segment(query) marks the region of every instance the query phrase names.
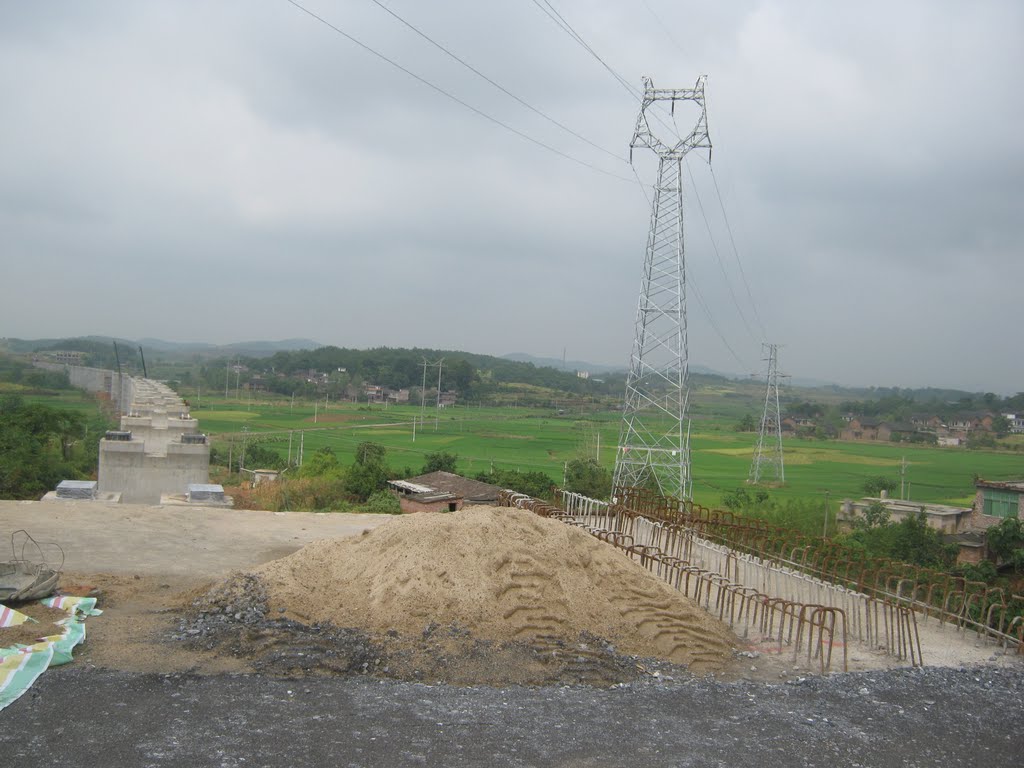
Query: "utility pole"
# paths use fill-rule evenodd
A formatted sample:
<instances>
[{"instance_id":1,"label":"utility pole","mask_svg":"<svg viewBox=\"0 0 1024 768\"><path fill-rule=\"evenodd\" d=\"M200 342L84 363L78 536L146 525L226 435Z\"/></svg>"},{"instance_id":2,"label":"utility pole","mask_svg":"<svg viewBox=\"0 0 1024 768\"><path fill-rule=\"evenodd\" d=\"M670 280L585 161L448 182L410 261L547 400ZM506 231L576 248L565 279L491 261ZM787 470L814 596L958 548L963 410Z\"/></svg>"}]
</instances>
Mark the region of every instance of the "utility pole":
<instances>
[{"instance_id":1,"label":"utility pole","mask_svg":"<svg viewBox=\"0 0 1024 768\"><path fill-rule=\"evenodd\" d=\"M119 416L123 416L124 412L124 394L123 375L117 347L116 341L113 341L114 352L118 373L118 397L117 395Z\"/></svg>"},{"instance_id":2,"label":"utility pole","mask_svg":"<svg viewBox=\"0 0 1024 768\"><path fill-rule=\"evenodd\" d=\"M423 374L421 388L421 422L425 412L425 393L426 371L428 364L427 358L423 356L422 360Z\"/></svg>"},{"instance_id":3,"label":"utility pole","mask_svg":"<svg viewBox=\"0 0 1024 768\"><path fill-rule=\"evenodd\" d=\"M779 399L778 344L763 344L768 366L766 390L763 414L761 419L758 440L748 479L749 483L756 484L765 479L767 474L772 474L775 481L783 484L785 480Z\"/></svg>"},{"instance_id":4,"label":"utility pole","mask_svg":"<svg viewBox=\"0 0 1024 768\"><path fill-rule=\"evenodd\" d=\"M705 79L702 75L691 89L656 89L650 78L644 78L644 94L629 151L639 147L653 150L659 161L639 300L613 482L613 494L617 489L655 484L662 495L682 500L691 498L692 486L687 422L688 390L688 350L686 304L686 279L683 226L682 163L687 153L698 148L711 151L704 92ZM648 114L663 103L674 110L676 102L691 102L701 110L691 134L670 145L662 142L651 131Z\"/></svg>"},{"instance_id":5,"label":"utility pole","mask_svg":"<svg viewBox=\"0 0 1024 768\"><path fill-rule=\"evenodd\" d=\"M230 362L228 359L226 362L225 395L225 401L227 401L229 397L229 391L230 369Z\"/></svg>"},{"instance_id":6,"label":"utility pole","mask_svg":"<svg viewBox=\"0 0 1024 768\"><path fill-rule=\"evenodd\" d=\"M437 400L435 414L435 421L434 430L436 433L438 426L438 420L441 407L441 401L440 397L441 393L440 386L441 388L442 369L445 358L441 358L437 363L438 369L437 394Z\"/></svg>"},{"instance_id":7,"label":"utility pole","mask_svg":"<svg viewBox=\"0 0 1024 768\"><path fill-rule=\"evenodd\" d=\"M907 497L906 492L906 478L908 465L904 455L901 459L900 469L901 491L901 500L906 500Z\"/></svg>"}]
</instances>

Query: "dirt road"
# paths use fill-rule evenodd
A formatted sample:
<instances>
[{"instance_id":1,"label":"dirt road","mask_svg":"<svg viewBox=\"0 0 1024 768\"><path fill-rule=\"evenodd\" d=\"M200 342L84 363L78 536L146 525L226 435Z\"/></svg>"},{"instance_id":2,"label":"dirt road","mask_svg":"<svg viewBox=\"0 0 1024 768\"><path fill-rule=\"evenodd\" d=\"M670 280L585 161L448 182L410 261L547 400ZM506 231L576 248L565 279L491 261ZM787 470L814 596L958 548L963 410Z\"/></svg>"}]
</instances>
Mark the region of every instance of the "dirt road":
<instances>
[{"instance_id":1,"label":"dirt road","mask_svg":"<svg viewBox=\"0 0 1024 768\"><path fill-rule=\"evenodd\" d=\"M56 502L0 501L0 560L8 532L24 529L40 542L57 542L64 551L67 572L179 576L194 579L213 579L234 570L246 568L282 557L317 539L354 535L388 521L389 515L250 511L204 507L156 506L69 501Z\"/></svg>"}]
</instances>

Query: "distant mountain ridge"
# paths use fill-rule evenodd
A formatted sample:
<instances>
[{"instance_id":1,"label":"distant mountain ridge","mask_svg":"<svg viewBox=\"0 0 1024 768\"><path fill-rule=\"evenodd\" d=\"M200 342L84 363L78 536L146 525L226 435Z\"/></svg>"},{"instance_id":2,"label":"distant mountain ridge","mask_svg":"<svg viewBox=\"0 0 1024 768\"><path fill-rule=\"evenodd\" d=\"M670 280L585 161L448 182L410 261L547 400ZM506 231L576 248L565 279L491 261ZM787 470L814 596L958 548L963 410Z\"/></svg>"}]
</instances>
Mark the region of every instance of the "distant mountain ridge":
<instances>
[{"instance_id":1,"label":"distant mountain ridge","mask_svg":"<svg viewBox=\"0 0 1024 768\"><path fill-rule=\"evenodd\" d=\"M229 351L243 353L261 352L270 353L281 351L294 351L306 349L315 349L325 345L310 339L296 338L273 341L260 340L254 341L234 342L220 345L203 342L174 342L151 338L143 338L134 342L160 351Z\"/></svg>"},{"instance_id":2,"label":"distant mountain ridge","mask_svg":"<svg viewBox=\"0 0 1024 768\"><path fill-rule=\"evenodd\" d=\"M557 358L533 356L527 353L516 352L504 355L501 358L521 362L531 363L536 366L551 367L559 370L576 371L587 371L591 373L606 373L610 372L627 373L629 367L628 360L620 365L615 365L589 362L577 360L566 360L563 367L563 361ZM692 373L733 379L748 378L742 375L722 372L699 364L691 364L688 369Z\"/></svg>"},{"instance_id":3,"label":"distant mountain ridge","mask_svg":"<svg viewBox=\"0 0 1024 768\"><path fill-rule=\"evenodd\" d=\"M601 364L575 360L565 360L563 366L563 360L559 358L541 357L519 352L499 356L503 359L533 364L538 367L549 367L557 370L574 371L586 371L591 373L624 372L628 369L628 364L618 365Z\"/></svg>"},{"instance_id":4,"label":"distant mountain ridge","mask_svg":"<svg viewBox=\"0 0 1024 768\"><path fill-rule=\"evenodd\" d=\"M176 342L153 338L144 338L133 340L108 336L87 335L71 337L30 339L5 338L5 344L11 351L24 353L36 350L55 349L64 346L74 349L76 341L87 342L93 345L103 345L110 346L114 342L128 350L133 350L139 346L157 352L184 354L193 353L201 353L211 357L236 354L257 357L268 356L280 351L295 351L305 349L314 349L324 345L310 339L296 338L273 341L261 340L229 343L221 345L204 342Z\"/></svg>"}]
</instances>

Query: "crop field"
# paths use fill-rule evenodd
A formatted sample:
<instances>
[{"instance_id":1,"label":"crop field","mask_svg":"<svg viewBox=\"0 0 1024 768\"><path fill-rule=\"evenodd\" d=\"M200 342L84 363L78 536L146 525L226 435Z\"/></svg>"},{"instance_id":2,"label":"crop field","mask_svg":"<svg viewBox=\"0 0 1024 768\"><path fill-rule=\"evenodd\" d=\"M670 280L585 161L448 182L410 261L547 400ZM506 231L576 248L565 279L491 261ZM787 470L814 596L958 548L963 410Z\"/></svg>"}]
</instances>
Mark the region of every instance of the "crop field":
<instances>
[{"instance_id":1,"label":"crop field","mask_svg":"<svg viewBox=\"0 0 1024 768\"><path fill-rule=\"evenodd\" d=\"M370 440L387 447L387 462L396 469L419 473L424 454L443 450L459 455L458 471L469 476L495 468L546 472L556 483L562 480L564 463L580 456L595 456L609 469L613 467L620 415L613 411L559 412L551 409L454 407L440 410L410 406L294 403L294 407L286 400L243 403L215 399L191 411L217 448L240 448L243 441L254 441L285 456L297 457L301 445L307 458L316 449L329 445L343 463L351 463L358 443ZM784 444L786 484L770 491L776 499L822 499L827 492L833 501L848 497L861 497L864 480L880 476L899 479L901 459L907 462L908 497L920 501L969 504L974 494L972 478L1003 479L1024 477L1024 454L876 443L787 439ZM716 397L703 397L690 430L694 500L709 506L720 506L722 495L745 485L757 435L732 431L739 408L725 397L715 409Z\"/></svg>"}]
</instances>

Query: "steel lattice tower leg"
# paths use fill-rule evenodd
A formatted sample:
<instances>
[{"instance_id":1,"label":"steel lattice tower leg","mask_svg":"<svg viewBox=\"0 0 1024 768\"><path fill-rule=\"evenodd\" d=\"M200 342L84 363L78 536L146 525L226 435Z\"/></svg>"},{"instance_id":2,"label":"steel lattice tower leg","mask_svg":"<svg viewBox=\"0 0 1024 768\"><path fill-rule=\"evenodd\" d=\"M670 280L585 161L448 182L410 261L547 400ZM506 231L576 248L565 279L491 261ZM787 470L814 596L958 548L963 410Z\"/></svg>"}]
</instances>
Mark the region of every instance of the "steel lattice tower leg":
<instances>
[{"instance_id":1,"label":"steel lattice tower leg","mask_svg":"<svg viewBox=\"0 0 1024 768\"><path fill-rule=\"evenodd\" d=\"M686 310L686 282L683 229L682 162L689 149L710 147L704 105L704 78L699 79L694 89L658 89L646 78L643 103L631 147L651 148L660 156L632 350L613 483L614 488L647 487L680 500L691 498L691 486L687 403L688 344ZM695 101L702 111L694 132L671 147L654 137L647 122L647 109L656 101Z\"/></svg>"},{"instance_id":2,"label":"steel lattice tower leg","mask_svg":"<svg viewBox=\"0 0 1024 768\"><path fill-rule=\"evenodd\" d=\"M766 392L763 414L761 419L758 440L751 466L748 482L758 484L770 475L772 480L779 483L785 483L780 407L779 402L778 344L764 344L768 366Z\"/></svg>"}]
</instances>

